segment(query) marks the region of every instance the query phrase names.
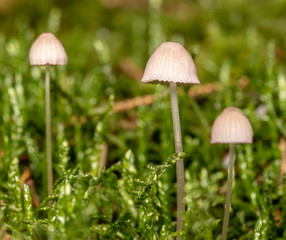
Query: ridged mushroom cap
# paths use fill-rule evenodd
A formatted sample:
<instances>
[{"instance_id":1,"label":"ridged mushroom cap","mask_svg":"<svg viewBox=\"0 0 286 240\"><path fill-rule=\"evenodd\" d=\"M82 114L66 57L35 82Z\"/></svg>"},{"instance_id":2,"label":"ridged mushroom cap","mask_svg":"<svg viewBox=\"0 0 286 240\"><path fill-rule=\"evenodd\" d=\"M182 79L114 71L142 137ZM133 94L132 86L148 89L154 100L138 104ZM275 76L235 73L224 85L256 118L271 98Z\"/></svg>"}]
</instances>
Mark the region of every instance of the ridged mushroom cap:
<instances>
[{"instance_id":1,"label":"ridged mushroom cap","mask_svg":"<svg viewBox=\"0 0 286 240\"><path fill-rule=\"evenodd\" d=\"M30 49L29 56L30 64L33 65L66 65L67 63L67 55L64 48L58 39L51 33L42 33L33 43Z\"/></svg>"},{"instance_id":2,"label":"ridged mushroom cap","mask_svg":"<svg viewBox=\"0 0 286 240\"><path fill-rule=\"evenodd\" d=\"M253 132L251 124L247 118L238 108L234 107L229 107L224 109L222 113L217 117L212 127L211 138L211 143L252 143L253 139Z\"/></svg>"},{"instance_id":3,"label":"ridged mushroom cap","mask_svg":"<svg viewBox=\"0 0 286 240\"><path fill-rule=\"evenodd\" d=\"M141 81L145 83L157 83L166 84L172 82L176 83L178 85L184 85L199 84L200 82L198 78L195 64L191 56L181 44L173 42L164 42L159 46L151 56L148 61L146 65L143 77Z\"/></svg>"}]
</instances>

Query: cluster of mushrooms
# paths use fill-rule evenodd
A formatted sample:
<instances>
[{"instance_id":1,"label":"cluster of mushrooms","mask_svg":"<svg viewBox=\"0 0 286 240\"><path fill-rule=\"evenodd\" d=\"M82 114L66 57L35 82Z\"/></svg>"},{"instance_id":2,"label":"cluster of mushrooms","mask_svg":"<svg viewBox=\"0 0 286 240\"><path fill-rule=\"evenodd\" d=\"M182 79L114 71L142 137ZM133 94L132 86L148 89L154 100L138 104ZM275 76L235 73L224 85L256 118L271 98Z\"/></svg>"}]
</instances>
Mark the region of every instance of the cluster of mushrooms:
<instances>
[{"instance_id":1,"label":"cluster of mushrooms","mask_svg":"<svg viewBox=\"0 0 286 240\"><path fill-rule=\"evenodd\" d=\"M181 44L173 42L163 42L155 51L151 56L147 63L142 80L145 83L157 83L170 85L171 104L173 123L175 146L176 153L183 152L179 112L178 108L177 91L177 86L184 85L200 84L197 74L196 66L191 56ZM230 148L228 172L227 189L222 235L223 240L227 239L227 233L231 203L232 185L235 157L234 148L235 144L246 143L252 143L253 135L253 131L250 122L238 108L234 107L228 107L217 117L212 127L211 136L211 143L228 143ZM30 65L40 65L46 67L45 89L46 113L46 139L48 190L48 195L52 195L53 191L52 157L50 107L50 80L49 67L53 65L67 65L67 55L60 41L51 33L43 33L33 42L29 55ZM183 230L183 218L185 210L184 197L184 165L183 160L176 161L177 187L177 231ZM177 240L181 238L178 235Z\"/></svg>"}]
</instances>

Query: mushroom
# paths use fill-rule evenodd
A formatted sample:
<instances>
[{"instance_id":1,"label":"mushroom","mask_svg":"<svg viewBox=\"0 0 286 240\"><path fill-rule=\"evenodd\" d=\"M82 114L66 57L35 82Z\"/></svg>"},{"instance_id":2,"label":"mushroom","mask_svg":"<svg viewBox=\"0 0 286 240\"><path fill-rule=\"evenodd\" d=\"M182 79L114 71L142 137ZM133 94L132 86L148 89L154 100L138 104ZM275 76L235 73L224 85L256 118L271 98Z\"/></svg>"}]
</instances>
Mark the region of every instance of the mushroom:
<instances>
[{"instance_id":1,"label":"mushroom","mask_svg":"<svg viewBox=\"0 0 286 240\"><path fill-rule=\"evenodd\" d=\"M67 55L62 45L58 39L51 33L42 33L33 43L30 49L29 56L30 64L33 66L46 66L45 87L45 94L46 116L46 143L47 165L48 187L48 195L53 195L53 179L52 162L51 139L51 129L50 106L50 65L67 65Z\"/></svg>"},{"instance_id":2,"label":"mushroom","mask_svg":"<svg viewBox=\"0 0 286 240\"><path fill-rule=\"evenodd\" d=\"M228 143L230 147L230 157L228 169L227 192L226 199L224 216L222 234L222 240L226 240L229 221L229 217L231 204L232 189L233 173L234 169L235 153L235 144L244 143L252 143L253 139L253 132L251 124L247 118L238 108L234 107L229 107L224 109L222 113L217 117L212 127L211 138L211 143Z\"/></svg>"},{"instance_id":3,"label":"mushroom","mask_svg":"<svg viewBox=\"0 0 286 240\"><path fill-rule=\"evenodd\" d=\"M198 78L195 64L191 56L181 44L173 42L164 42L154 52L149 59L146 65L143 77L141 81L145 83L151 83L170 84L171 102L172 113L175 144L175 149L176 153L183 151L182 145L181 132L176 85L184 85L199 84L200 82ZM177 231L181 231L183 227L183 220L182 216L185 212L184 195L184 165L183 160L176 161L177 187ZM176 238L180 240L180 237Z\"/></svg>"}]
</instances>

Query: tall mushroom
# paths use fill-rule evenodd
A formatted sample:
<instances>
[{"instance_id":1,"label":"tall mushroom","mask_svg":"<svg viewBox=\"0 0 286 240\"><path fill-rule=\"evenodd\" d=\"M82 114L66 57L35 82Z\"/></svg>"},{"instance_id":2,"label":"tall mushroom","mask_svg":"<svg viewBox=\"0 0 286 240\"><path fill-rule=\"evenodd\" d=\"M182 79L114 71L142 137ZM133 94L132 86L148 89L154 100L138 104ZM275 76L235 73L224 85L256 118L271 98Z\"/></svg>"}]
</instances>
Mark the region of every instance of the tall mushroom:
<instances>
[{"instance_id":1,"label":"tall mushroom","mask_svg":"<svg viewBox=\"0 0 286 240\"><path fill-rule=\"evenodd\" d=\"M195 64L191 56L181 44L173 42L165 42L160 45L150 57L146 65L143 77L141 81L145 83L151 83L170 84L171 102L172 113L175 144L175 149L176 153L183 151L182 145L181 132L176 85L184 85L199 84L200 82L198 78ZM177 184L177 232L183 229L183 220L182 216L185 212L184 195L184 167L183 160L179 160L176 164ZM180 240L180 237L176 238Z\"/></svg>"},{"instance_id":2,"label":"tall mushroom","mask_svg":"<svg viewBox=\"0 0 286 240\"><path fill-rule=\"evenodd\" d=\"M253 136L253 132L252 127L249 121L245 116L238 108L234 107L229 107L224 109L222 113L217 117L212 127L211 138L211 143L228 143L230 147L230 157L228 170L227 191L223 224L222 236L222 240L226 240L229 221L229 217L231 204L232 188L233 174L235 158L234 148L234 144L245 143L252 143Z\"/></svg>"},{"instance_id":3,"label":"tall mushroom","mask_svg":"<svg viewBox=\"0 0 286 240\"><path fill-rule=\"evenodd\" d=\"M53 182L52 159L51 132L50 104L50 66L55 65L67 65L67 55L62 45L58 39L51 33L42 33L33 43L30 49L29 56L30 63L32 66L37 65L44 66L46 67L45 86L45 94L46 116L46 143L47 165L48 187L48 195L53 195Z\"/></svg>"}]
</instances>

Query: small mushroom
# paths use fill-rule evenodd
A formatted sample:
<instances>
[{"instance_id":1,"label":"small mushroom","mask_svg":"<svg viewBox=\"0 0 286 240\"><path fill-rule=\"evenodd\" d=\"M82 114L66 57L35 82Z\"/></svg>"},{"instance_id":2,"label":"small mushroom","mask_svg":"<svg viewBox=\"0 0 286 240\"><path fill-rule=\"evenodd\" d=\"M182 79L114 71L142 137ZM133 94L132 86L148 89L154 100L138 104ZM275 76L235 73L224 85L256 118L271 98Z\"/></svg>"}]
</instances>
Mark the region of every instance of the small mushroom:
<instances>
[{"instance_id":1,"label":"small mushroom","mask_svg":"<svg viewBox=\"0 0 286 240\"><path fill-rule=\"evenodd\" d=\"M191 56L181 44L173 42L164 42L158 47L148 60L143 77L141 81L145 83L151 83L170 84L171 102L172 113L175 144L175 149L176 153L183 151L182 145L181 132L176 85L184 85L199 84L200 82L198 78L195 64ZM182 215L185 211L184 196L184 167L183 160L181 160L176 162L177 182L177 231L181 231L183 227L183 220ZM176 238L180 240L180 237Z\"/></svg>"},{"instance_id":2,"label":"small mushroom","mask_svg":"<svg viewBox=\"0 0 286 240\"><path fill-rule=\"evenodd\" d=\"M52 161L51 138L51 128L50 105L50 71L49 67L52 65L67 65L67 55L62 45L58 39L51 33L42 33L33 43L30 49L29 56L30 64L33 66L38 65L42 66L46 66L45 87L45 94L46 116L46 139L47 165L48 187L48 195L53 195L53 180Z\"/></svg>"},{"instance_id":3,"label":"small mushroom","mask_svg":"<svg viewBox=\"0 0 286 240\"><path fill-rule=\"evenodd\" d=\"M211 138L211 143L226 143L230 145L230 157L228 169L227 192L224 216L222 234L222 240L226 240L229 221L229 217L231 204L232 188L234 165L235 154L234 151L235 144L244 143L252 143L253 139L253 132L251 124L247 118L238 108L234 107L229 107L224 109L222 113L217 117L212 127Z\"/></svg>"},{"instance_id":4,"label":"small mushroom","mask_svg":"<svg viewBox=\"0 0 286 240\"><path fill-rule=\"evenodd\" d=\"M33 43L30 49L29 56L30 64L34 66L35 65L47 66L48 65L66 65L67 63L67 55L64 49L64 48L58 39L51 33L42 33Z\"/></svg>"}]
</instances>

